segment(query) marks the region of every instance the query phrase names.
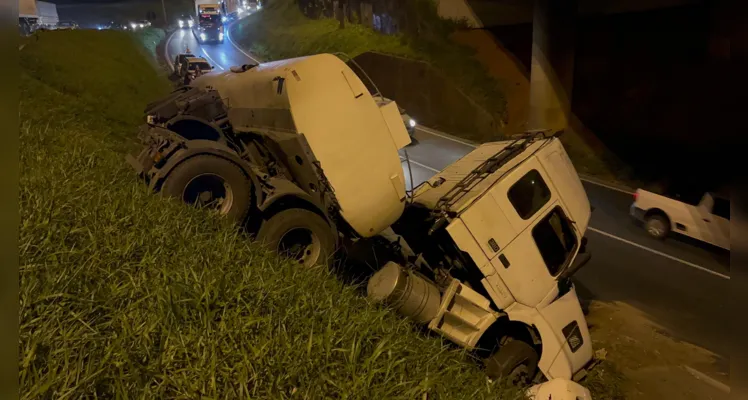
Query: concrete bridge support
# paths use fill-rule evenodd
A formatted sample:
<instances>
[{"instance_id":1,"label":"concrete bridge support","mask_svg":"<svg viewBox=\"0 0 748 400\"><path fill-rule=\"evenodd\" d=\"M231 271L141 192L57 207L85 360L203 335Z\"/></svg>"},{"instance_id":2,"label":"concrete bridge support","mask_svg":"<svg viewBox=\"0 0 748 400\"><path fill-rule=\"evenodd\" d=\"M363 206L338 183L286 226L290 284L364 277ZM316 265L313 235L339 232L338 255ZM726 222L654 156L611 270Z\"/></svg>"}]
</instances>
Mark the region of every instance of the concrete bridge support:
<instances>
[{"instance_id":1,"label":"concrete bridge support","mask_svg":"<svg viewBox=\"0 0 748 400\"><path fill-rule=\"evenodd\" d=\"M531 64L529 105L527 129L567 129L571 116L571 101L574 66L575 24L577 9L577 0L535 0L533 11L532 59Z\"/></svg>"}]
</instances>

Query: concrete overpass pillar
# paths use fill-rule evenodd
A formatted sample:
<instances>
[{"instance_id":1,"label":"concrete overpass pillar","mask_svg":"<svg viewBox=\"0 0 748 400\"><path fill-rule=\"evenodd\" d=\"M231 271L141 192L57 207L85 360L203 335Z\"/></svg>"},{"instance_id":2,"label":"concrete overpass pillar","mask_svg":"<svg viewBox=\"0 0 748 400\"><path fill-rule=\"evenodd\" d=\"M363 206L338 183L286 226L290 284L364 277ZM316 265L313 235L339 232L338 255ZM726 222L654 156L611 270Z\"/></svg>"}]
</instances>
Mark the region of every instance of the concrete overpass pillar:
<instances>
[{"instance_id":1,"label":"concrete overpass pillar","mask_svg":"<svg viewBox=\"0 0 748 400\"><path fill-rule=\"evenodd\" d=\"M571 94L573 82L575 31L575 24L577 9L577 0L535 0L533 12L533 30L528 125L528 129L566 129L569 123L571 110Z\"/></svg>"}]
</instances>

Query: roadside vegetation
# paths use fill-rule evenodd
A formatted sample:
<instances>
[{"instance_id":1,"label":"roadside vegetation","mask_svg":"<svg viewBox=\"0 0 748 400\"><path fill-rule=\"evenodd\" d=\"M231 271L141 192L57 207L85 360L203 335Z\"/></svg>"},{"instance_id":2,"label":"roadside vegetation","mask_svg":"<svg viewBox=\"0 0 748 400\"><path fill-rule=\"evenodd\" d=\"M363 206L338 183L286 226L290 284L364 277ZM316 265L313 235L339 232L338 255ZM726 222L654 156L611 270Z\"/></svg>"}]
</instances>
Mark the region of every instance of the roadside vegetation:
<instances>
[{"instance_id":1,"label":"roadside vegetation","mask_svg":"<svg viewBox=\"0 0 748 400\"><path fill-rule=\"evenodd\" d=\"M379 52L426 62L435 67L454 82L458 87L484 109L502 121L506 119L506 101L502 87L502 83L490 76L485 69L474 57L474 50L449 40L449 35L459 27L458 23L442 19L437 16L434 3L427 1L414 1L408 3L410 7L418 7L411 12L419 16L418 35L402 33L394 35L383 35L364 25L348 22L342 30L337 20L328 18L310 19L303 15L294 0L273 0L260 11L242 19L232 26L232 37L240 46L249 50L263 60L268 61L326 52L330 53L341 52L353 57L368 51ZM497 137L482 139L494 140L500 137L497 132Z\"/></svg>"},{"instance_id":2,"label":"roadside vegetation","mask_svg":"<svg viewBox=\"0 0 748 400\"><path fill-rule=\"evenodd\" d=\"M232 226L217 216L151 195L123 161L123 153L131 148L144 105L169 91L169 84L149 60L138 38L121 32L60 31L31 36L21 52L21 88L20 299L19 385L22 398L134 397L139 398L346 398L397 399L431 398L518 399L518 389L488 382L473 360L436 338L417 332L413 325L387 310L371 305L351 287L343 284L325 268L301 269L251 244Z\"/></svg>"}]
</instances>

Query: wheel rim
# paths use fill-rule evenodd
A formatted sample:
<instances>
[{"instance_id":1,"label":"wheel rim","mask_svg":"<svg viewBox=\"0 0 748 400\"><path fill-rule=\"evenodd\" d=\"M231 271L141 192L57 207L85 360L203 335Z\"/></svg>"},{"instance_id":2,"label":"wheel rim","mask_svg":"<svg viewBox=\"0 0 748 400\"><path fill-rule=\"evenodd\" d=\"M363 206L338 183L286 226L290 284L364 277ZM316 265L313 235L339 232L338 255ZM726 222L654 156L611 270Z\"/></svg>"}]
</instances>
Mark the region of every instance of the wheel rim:
<instances>
[{"instance_id":1,"label":"wheel rim","mask_svg":"<svg viewBox=\"0 0 748 400\"><path fill-rule=\"evenodd\" d=\"M185 187L182 194L182 198L185 203L192 204L200 208L206 208L216 210L222 215L227 214L233 205L233 191L224 178L214 174L200 174L189 181Z\"/></svg>"},{"instance_id":2,"label":"wheel rim","mask_svg":"<svg viewBox=\"0 0 748 400\"><path fill-rule=\"evenodd\" d=\"M511 372L508 377L509 382L514 385L526 384L529 380L529 367L525 364L521 364L514 368Z\"/></svg>"},{"instance_id":3,"label":"wheel rim","mask_svg":"<svg viewBox=\"0 0 748 400\"><path fill-rule=\"evenodd\" d=\"M285 233L280 239L277 252L296 261L300 264L306 266L313 266L319 259L321 252L321 244L319 238L311 230L304 228L294 228Z\"/></svg>"},{"instance_id":4,"label":"wheel rim","mask_svg":"<svg viewBox=\"0 0 748 400\"><path fill-rule=\"evenodd\" d=\"M661 220L653 219L651 220L650 220L647 227L647 231L653 236L657 237L661 237L664 233L665 231L665 227Z\"/></svg>"}]
</instances>

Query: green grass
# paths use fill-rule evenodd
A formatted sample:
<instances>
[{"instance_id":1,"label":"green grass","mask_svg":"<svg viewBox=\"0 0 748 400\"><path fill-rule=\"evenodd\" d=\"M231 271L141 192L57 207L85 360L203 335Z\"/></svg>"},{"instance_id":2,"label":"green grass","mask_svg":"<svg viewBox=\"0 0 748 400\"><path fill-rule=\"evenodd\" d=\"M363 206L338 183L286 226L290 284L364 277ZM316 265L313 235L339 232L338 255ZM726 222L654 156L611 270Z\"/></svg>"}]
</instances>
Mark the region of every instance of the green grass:
<instances>
[{"instance_id":1,"label":"green grass","mask_svg":"<svg viewBox=\"0 0 748 400\"><path fill-rule=\"evenodd\" d=\"M427 393L429 399L517 399L517 390L488 382L473 360L436 338L415 332L414 326L387 310L373 306L323 268L302 269L252 245L226 221L149 193L124 163L122 154L130 145L143 105L168 91L168 86L138 48L137 39L119 32L70 31L45 33L29 41L21 54L21 79L20 295L19 387L22 398L132 397L137 398L323 398L420 399Z\"/></svg>"},{"instance_id":2,"label":"green grass","mask_svg":"<svg viewBox=\"0 0 748 400\"><path fill-rule=\"evenodd\" d=\"M34 85L21 85L21 112L31 119L59 123L68 123L82 126L95 125L95 129L120 136L131 134L133 127L141 121L144 107L150 101L168 92L170 88L168 81L155 72L152 60L147 55L149 51L142 46L144 34L129 34L113 31L97 31L73 30L39 32L30 38L21 53L20 64L23 71L35 80ZM55 94L43 96L35 92L43 92L45 88L53 90Z\"/></svg>"},{"instance_id":3,"label":"green grass","mask_svg":"<svg viewBox=\"0 0 748 400\"><path fill-rule=\"evenodd\" d=\"M342 52L354 57L369 50L427 62L453 80L458 87L484 109L500 120L506 120L506 101L502 88L502 83L492 78L474 57L474 51L451 41L448 37L458 24L437 18L433 5L424 1L413 1L414 7L418 6L418 14L421 18L418 35L403 34L395 35L384 35L362 25L347 23L344 29L340 29L336 19L309 19L302 14L293 0L274 0L260 11L241 20L232 27L232 37L241 46L248 49L263 60L281 59L326 52ZM493 140L500 138L498 131L496 136L470 139Z\"/></svg>"}]
</instances>

